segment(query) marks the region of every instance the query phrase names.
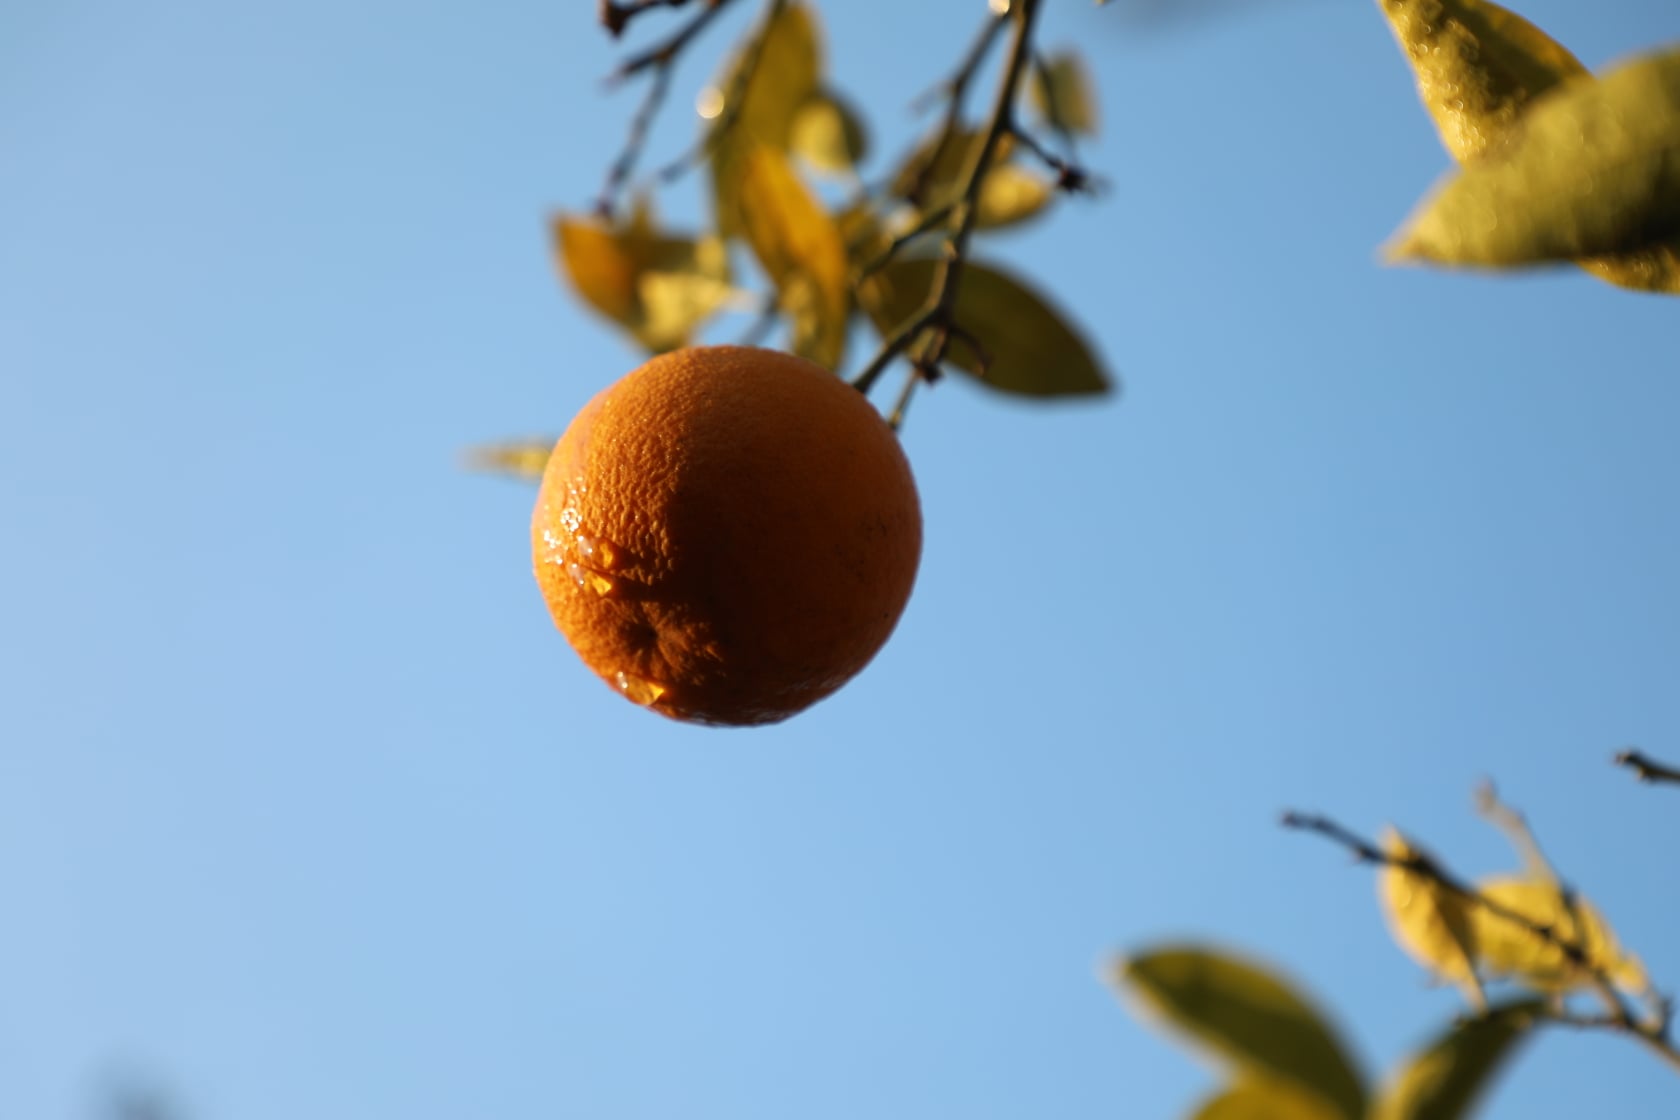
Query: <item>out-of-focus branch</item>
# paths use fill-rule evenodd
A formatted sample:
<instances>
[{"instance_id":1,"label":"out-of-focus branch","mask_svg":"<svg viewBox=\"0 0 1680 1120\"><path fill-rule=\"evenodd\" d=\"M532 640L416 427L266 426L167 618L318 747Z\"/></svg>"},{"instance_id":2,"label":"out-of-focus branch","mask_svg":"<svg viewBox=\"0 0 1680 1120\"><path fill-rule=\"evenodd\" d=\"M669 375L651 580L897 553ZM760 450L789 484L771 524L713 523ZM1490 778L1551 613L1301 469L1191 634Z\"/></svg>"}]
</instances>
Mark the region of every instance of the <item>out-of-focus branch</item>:
<instances>
[{"instance_id":1,"label":"out-of-focus branch","mask_svg":"<svg viewBox=\"0 0 1680 1120\"><path fill-rule=\"evenodd\" d=\"M759 68L759 63L776 21L786 6L788 0L767 0L759 31L752 41L736 74L732 77L730 88L724 92L723 110L691 148L659 169L656 175L661 182L671 182L708 157L738 121L748 88Z\"/></svg>"},{"instance_id":2,"label":"out-of-focus branch","mask_svg":"<svg viewBox=\"0 0 1680 1120\"><path fill-rule=\"evenodd\" d=\"M598 7L598 18L601 23L614 38L619 37L632 19L643 12L656 7L682 7L691 0L632 0L626 4L614 0L600 0Z\"/></svg>"},{"instance_id":3,"label":"out-of-focus branch","mask_svg":"<svg viewBox=\"0 0 1680 1120\"><path fill-rule=\"evenodd\" d=\"M1630 749L1617 754L1613 760L1616 764L1632 770L1639 781L1656 784L1661 783L1680 784L1680 770L1656 760L1635 749Z\"/></svg>"},{"instance_id":4,"label":"out-of-focus branch","mask_svg":"<svg viewBox=\"0 0 1680 1120\"><path fill-rule=\"evenodd\" d=\"M921 311L883 343L881 349L853 380L853 385L866 394L890 362L926 336L927 341L919 346L913 360L915 380L932 380L954 333L954 308L978 212L977 202L984 177L993 164L1000 142L1013 131L1017 94L1031 54L1033 24L1042 0L1012 0L1006 12L1015 27L1003 75L998 82L984 138L971 160L951 212L956 224L946 241L926 304ZM950 85L953 107L990 44L994 21L969 54ZM908 390L894 411L901 416L908 399Z\"/></svg>"},{"instance_id":5,"label":"out-of-focus branch","mask_svg":"<svg viewBox=\"0 0 1680 1120\"><path fill-rule=\"evenodd\" d=\"M1541 1014L1544 1020L1577 1027L1609 1030L1634 1037L1670 1066L1680 1071L1680 1054L1671 1037L1672 1002L1658 998L1652 1015L1642 1018L1615 987L1603 965L1591 958L1584 945L1574 938L1564 936L1552 925L1538 922L1490 898L1456 876L1426 854L1414 851L1405 855L1392 855L1326 816L1289 811L1282 816L1283 827L1322 835L1348 850L1360 862L1397 868L1427 879L1452 894L1525 931L1559 951L1569 963L1585 975L1606 1007L1606 1014L1595 1016L1576 1015L1562 1008Z\"/></svg>"},{"instance_id":6,"label":"out-of-focus branch","mask_svg":"<svg viewBox=\"0 0 1680 1120\"><path fill-rule=\"evenodd\" d=\"M668 93L673 67L683 51L732 0L703 0L702 9L677 31L661 42L631 57L621 64L608 79L613 86L649 69L654 72L649 88L631 122L623 148L611 165L594 209L603 218L611 216L620 193L628 181L643 150L652 124ZM601 19L615 36L634 15L655 6L679 7L689 0L644 0L630 4L602 3Z\"/></svg>"}]
</instances>

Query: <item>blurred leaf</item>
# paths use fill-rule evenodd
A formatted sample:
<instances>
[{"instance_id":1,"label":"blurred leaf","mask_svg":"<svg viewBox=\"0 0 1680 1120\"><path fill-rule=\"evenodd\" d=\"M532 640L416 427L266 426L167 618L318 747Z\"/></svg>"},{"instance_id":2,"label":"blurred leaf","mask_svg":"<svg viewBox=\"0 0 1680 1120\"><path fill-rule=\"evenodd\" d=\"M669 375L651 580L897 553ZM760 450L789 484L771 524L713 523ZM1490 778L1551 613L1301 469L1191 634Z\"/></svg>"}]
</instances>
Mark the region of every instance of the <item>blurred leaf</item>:
<instances>
[{"instance_id":1,"label":"blurred leaf","mask_svg":"<svg viewBox=\"0 0 1680 1120\"><path fill-rule=\"evenodd\" d=\"M768 146L779 151L788 151L793 123L799 109L817 92L823 68L820 29L809 6L794 0L772 14L770 24L754 34L764 37L732 123L710 155L715 214L719 234L730 238L742 233L738 192L745 161L757 147ZM736 95L737 78L753 56L755 42L749 38L730 60L717 87L721 120L731 112L727 99Z\"/></svg>"},{"instance_id":2,"label":"blurred leaf","mask_svg":"<svg viewBox=\"0 0 1680 1120\"><path fill-rule=\"evenodd\" d=\"M1638 957L1623 952L1609 924L1590 902L1578 895L1569 900L1554 883L1516 876L1490 877L1477 885L1481 895L1537 924L1551 928L1560 940L1579 945L1590 962L1608 975L1617 986L1634 993L1644 992L1650 984ZM1562 949L1513 921L1499 916L1479 905L1472 912L1478 954L1488 975L1512 978L1539 992L1561 993L1590 984L1590 977L1570 962Z\"/></svg>"},{"instance_id":3,"label":"blurred leaf","mask_svg":"<svg viewBox=\"0 0 1680 1120\"><path fill-rule=\"evenodd\" d=\"M1303 1094L1279 1082L1250 1079L1228 1087L1203 1102L1190 1116L1190 1120L1334 1120L1337 1114L1317 1098Z\"/></svg>"},{"instance_id":4,"label":"blurred leaf","mask_svg":"<svg viewBox=\"0 0 1680 1120\"><path fill-rule=\"evenodd\" d=\"M937 136L926 141L908 158L895 175L892 186L893 194L914 204L925 214L956 200L965 185L967 173L985 140L985 131L956 130L941 144ZM998 228L1026 220L1043 210L1055 195L1052 181L1009 162L1014 152L1014 140L1007 135L1001 138L977 197L976 229Z\"/></svg>"},{"instance_id":5,"label":"blurred leaf","mask_svg":"<svg viewBox=\"0 0 1680 1120\"><path fill-rule=\"evenodd\" d=\"M1320 1099L1344 1120L1361 1120L1366 1103L1363 1084L1334 1032L1313 1009L1284 982L1267 971L1206 948L1178 945L1120 962L1117 979L1142 998L1147 1007L1244 1072L1263 1080L1275 1080Z\"/></svg>"},{"instance_id":6,"label":"blurred leaf","mask_svg":"<svg viewBox=\"0 0 1680 1120\"><path fill-rule=\"evenodd\" d=\"M1377 876L1379 900L1396 943L1434 975L1461 986L1472 1003L1479 1008L1486 1005L1475 973L1476 949L1468 902L1429 877L1388 864L1380 869ZM1389 827L1382 840L1386 854L1403 860L1422 853L1397 831Z\"/></svg>"},{"instance_id":7,"label":"blurred leaf","mask_svg":"<svg viewBox=\"0 0 1680 1120\"><path fill-rule=\"evenodd\" d=\"M1031 82L1028 88L1030 100L1041 121L1049 127L1077 135L1095 135L1098 127L1097 108L1094 85L1080 55L1070 51L1048 57L1042 66L1034 67Z\"/></svg>"},{"instance_id":8,"label":"blurred leaf","mask_svg":"<svg viewBox=\"0 0 1680 1120\"><path fill-rule=\"evenodd\" d=\"M1461 164L1508 138L1530 101L1565 81L1588 77L1588 70L1568 51L1522 17L1483 0L1445 0L1434 5L1407 0L1382 0L1383 9L1416 74L1420 96L1449 152ZM1671 239L1660 245L1576 261L1582 268L1601 279L1630 289L1680 294L1680 239Z\"/></svg>"},{"instance_id":9,"label":"blurred leaf","mask_svg":"<svg viewBox=\"0 0 1680 1120\"><path fill-rule=\"evenodd\" d=\"M852 176L867 153L867 132L861 119L854 109L834 91L823 90L815 94L799 107L791 123L789 141L791 149L818 173Z\"/></svg>"},{"instance_id":10,"label":"blurred leaf","mask_svg":"<svg viewBox=\"0 0 1680 1120\"><path fill-rule=\"evenodd\" d=\"M1381 0L1381 5L1414 70L1421 100L1434 120L1444 145L1457 162L1465 162L1505 139L1531 100L1565 80L1589 73L1571 53L1520 16L1483 0Z\"/></svg>"},{"instance_id":11,"label":"blurred leaf","mask_svg":"<svg viewBox=\"0 0 1680 1120\"><path fill-rule=\"evenodd\" d=\"M516 478L536 481L541 479L551 452L559 437L528 440L518 440L477 446L468 449L465 455L465 465L470 469L491 473L505 474Z\"/></svg>"},{"instance_id":12,"label":"blurred leaf","mask_svg":"<svg viewBox=\"0 0 1680 1120\"><path fill-rule=\"evenodd\" d=\"M553 235L561 268L585 303L627 330L647 351L660 352L686 345L696 328L725 302L731 291L727 253L720 239L712 236L693 238L660 233L644 200L638 200L629 219L619 226L596 218L561 215L553 221Z\"/></svg>"},{"instance_id":13,"label":"blurred leaf","mask_svg":"<svg viewBox=\"0 0 1680 1120\"><path fill-rule=\"evenodd\" d=\"M739 188L743 223L748 242L777 289L779 303L794 325L793 351L831 370L838 369L844 348L850 300L846 246L838 227L776 148L760 147L746 160Z\"/></svg>"},{"instance_id":14,"label":"blurred leaf","mask_svg":"<svg viewBox=\"0 0 1680 1120\"><path fill-rule=\"evenodd\" d=\"M959 336L952 339L947 360L994 389L1016 394L1043 396L1099 394L1109 391L1110 381L1092 347L1045 299L1001 270L971 260L962 270L954 317L958 326L977 340L983 356ZM859 300L879 333L886 338L921 312L931 293L938 264L930 259L895 259L860 286Z\"/></svg>"},{"instance_id":15,"label":"blurred leaf","mask_svg":"<svg viewBox=\"0 0 1680 1120\"><path fill-rule=\"evenodd\" d=\"M1527 1039L1542 1002L1531 1000L1498 1007L1457 1025L1399 1066L1381 1091L1373 1107L1372 1120L1465 1120L1504 1062L1513 1055L1518 1045Z\"/></svg>"}]
</instances>

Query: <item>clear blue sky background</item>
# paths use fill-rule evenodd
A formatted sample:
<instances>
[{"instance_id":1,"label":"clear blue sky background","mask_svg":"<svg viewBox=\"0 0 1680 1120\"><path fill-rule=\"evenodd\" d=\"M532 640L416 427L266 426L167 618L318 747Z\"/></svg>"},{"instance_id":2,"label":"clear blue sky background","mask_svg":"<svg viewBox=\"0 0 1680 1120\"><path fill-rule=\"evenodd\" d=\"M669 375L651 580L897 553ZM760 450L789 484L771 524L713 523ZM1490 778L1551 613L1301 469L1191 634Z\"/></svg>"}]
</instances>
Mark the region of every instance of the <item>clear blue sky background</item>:
<instances>
[{"instance_id":1,"label":"clear blue sky background","mask_svg":"<svg viewBox=\"0 0 1680 1120\"><path fill-rule=\"evenodd\" d=\"M1278 963L1336 1012L1369 1069L1385 1066L1455 1010L1385 938L1367 876L1326 845L1275 826L1284 806L1326 809L1366 833L1393 819L1475 874L1515 865L1468 805L1475 779L1492 774L1668 988L1680 987L1679 801L1606 765L1625 743L1678 756L1680 303L1623 292L1571 271L1501 279L1378 268L1373 252L1447 163L1374 4L1331 0L1048 5L1044 43L1085 48L1103 89L1104 139L1087 154L1112 191L985 248L1052 286L1127 381L1119 400L1033 408L952 379L917 401L906 436L926 507L927 549L916 596L886 652L842 694L783 726L740 734L668 724L610 695L554 634L528 573L529 487L458 470L462 445L554 430L637 356L560 288L547 251L545 215L590 201L636 99L600 92L614 55L583 0L234 4L211 0L12 2L0 7L0 1118L92 1118L116 1085L157 1085L185 1120L1175 1117L1213 1081L1203 1066L1132 1019L1095 978L1107 954L1180 935L1220 940ZM827 3L831 63L896 149L911 135L905 105L968 41L979 3ZM1530 1051L1486 1112L1493 1118L1673 1115L1680 1082L1625 1040L1553 1033ZM1524 11L1595 65L1680 35L1671 0L1530 0ZM685 69L656 150L672 154L693 134L690 104L746 5ZM666 206L699 213L692 180Z\"/></svg>"}]
</instances>

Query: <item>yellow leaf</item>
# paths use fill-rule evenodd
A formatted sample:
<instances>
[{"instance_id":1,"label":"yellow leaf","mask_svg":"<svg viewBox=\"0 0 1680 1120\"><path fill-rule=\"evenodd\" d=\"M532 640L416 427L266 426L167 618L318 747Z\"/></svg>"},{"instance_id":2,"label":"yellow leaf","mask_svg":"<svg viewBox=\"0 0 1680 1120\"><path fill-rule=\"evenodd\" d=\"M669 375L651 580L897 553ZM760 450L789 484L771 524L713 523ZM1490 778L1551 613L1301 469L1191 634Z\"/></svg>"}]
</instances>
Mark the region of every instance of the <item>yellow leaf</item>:
<instances>
[{"instance_id":1,"label":"yellow leaf","mask_svg":"<svg viewBox=\"0 0 1680 1120\"><path fill-rule=\"evenodd\" d=\"M1650 983L1638 958L1622 951L1612 930L1594 905L1578 895L1568 900L1555 884L1523 877L1505 876L1486 879L1477 886L1482 896L1536 924L1551 928L1562 942L1578 946L1590 964L1607 974L1613 983L1627 992L1642 993ZM1473 912L1474 937L1480 959L1489 977L1509 977L1539 992L1563 993L1592 983L1586 973L1570 961L1563 949L1519 924L1478 905Z\"/></svg>"},{"instance_id":2,"label":"yellow leaf","mask_svg":"<svg viewBox=\"0 0 1680 1120\"><path fill-rule=\"evenodd\" d=\"M954 317L960 331L948 347L947 360L992 388L1008 393L1045 397L1108 393L1111 381L1090 344L1044 297L998 268L970 260L962 270ZM882 337L889 337L920 312L929 299L938 266L933 260L910 258L894 260L859 286L859 301Z\"/></svg>"},{"instance_id":3,"label":"yellow leaf","mask_svg":"<svg viewBox=\"0 0 1680 1120\"><path fill-rule=\"evenodd\" d=\"M760 146L745 161L739 187L743 227L750 246L777 289L779 303L794 323L793 351L834 371L841 362L850 307L848 265L845 243L836 224L776 149Z\"/></svg>"},{"instance_id":4,"label":"yellow leaf","mask_svg":"<svg viewBox=\"0 0 1680 1120\"><path fill-rule=\"evenodd\" d=\"M1567 82L1591 79L1586 68L1566 49L1522 17L1486 0L1380 0L1381 6L1414 71L1422 101L1436 123L1441 139L1456 161L1466 162L1510 140L1531 101ZM1631 289L1680 294L1680 237L1657 244L1577 260L1581 267L1602 279Z\"/></svg>"},{"instance_id":5,"label":"yellow leaf","mask_svg":"<svg viewBox=\"0 0 1680 1120\"><path fill-rule=\"evenodd\" d=\"M1485 0L1379 0L1394 33L1411 62L1422 101L1435 122L1443 142L1456 161L1465 162L1508 135L1530 100L1565 80L1586 75L1588 70L1568 51L1522 17Z\"/></svg>"},{"instance_id":6,"label":"yellow leaf","mask_svg":"<svg viewBox=\"0 0 1680 1120\"><path fill-rule=\"evenodd\" d=\"M476 446L468 449L465 455L465 465L470 469L492 473L506 474L516 478L534 481L541 479L556 438L544 438L533 440L520 440Z\"/></svg>"},{"instance_id":7,"label":"yellow leaf","mask_svg":"<svg viewBox=\"0 0 1680 1120\"><path fill-rule=\"evenodd\" d=\"M790 127L789 145L816 172L850 177L867 153L867 134L861 118L849 104L834 91L819 91L798 108Z\"/></svg>"},{"instance_id":8,"label":"yellow leaf","mask_svg":"<svg viewBox=\"0 0 1680 1120\"><path fill-rule=\"evenodd\" d=\"M1096 101L1093 83L1081 57L1072 51L1048 57L1043 66L1034 68L1031 83L1028 88L1031 101L1042 122L1050 127L1074 134L1095 135L1098 125Z\"/></svg>"},{"instance_id":9,"label":"yellow leaf","mask_svg":"<svg viewBox=\"0 0 1680 1120\"><path fill-rule=\"evenodd\" d=\"M647 205L639 200L627 222L617 225L591 217L559 215L553 221L553 235L561 269L586 303L628 331L649 352L660 352L685 345L699 325L718 309L731 292L727 251L715 235L696 238L664 235L655 229Z\"/></svg>"},{"instance_id":10,"label":"yellow leaf","mask_svg":"<svg viewBox=\"0 0 1680 1120\"><path fill-rule=\"evenodd\" d=\"M1114 981L1125 991L1137 996L1147 1008L1236 1066L1244 1078L1282 1084L1321 1103L1324 1108L1347 1120L1362 1120L1366 1090L1335 1033L1314 1008L1271 972L1206 947L1169 946L1116 963Z\"/></svg>"},{"instance_id":11,"label":"yellow leaf","mask_svg":"<svg viewBox=\"0 0 1680 1120\"><path fill-rule=\"evenodd\" d=\"M1437 977L1460 985L1467 998L1477 1007L1485 1006L1475 967L1476 946L1468 902L1428 877L1401 867L1386 865L1377 873L1379 899L1395 943ZM1397 859L1410 859L1422 853L1397 831L1390 827L1383 835L1384 853Z\"/></svg>"},{"instance_id":12,"label":"yellow leaf","mask_svg":"<svg viewBox=\"0 0 1680 1120\"><path fill-rule=\"evenodd\" d=\"M732 124L712 152L710 162L717 231L726 238L741 234L738 188L745 160L761 145L785 152L789 148L792 126L798 111L818 90L823 68L821 34L814 14L808 6L795 0L772 12L770 23L756 32L727 65L716 87L718 114L713 120L732 119ZM753 67L743 89L737 93L738 77L750 62ZM739 107L732 109L727 100L732 96L739 97Z\"/></svg>"},{"instance_id":13,"label":"yellow leaf","mask_svg":"<svg viewBox=\"0 0 1680 1120\"><path fill-rule=\"evenodd\" d=\"M966 183L968 173L986 136L984 131L959 129L943 139L931 137L907 158L894 177L892 191L926 214L955 201ZM989 228L1012 224L1034 216L1048 205L1055 193L1051 182L1010 163L1015 147L1013 139L1007 135L1001 137L977 198L976 228Z\"/></svg>"},{"instance_id":14,"label":"yellow leaf","mask_svg":"<svg viewBox=\"0 0 1680 1120\"><path fill-rule=\"evenodd\" d=\"M1044 210L1054 196L1054 185L1047 180L1016 165L1007 164L991 168L981 184L976 206L976 228L985 229L1009 226L1031 218Z\"/></svg>"}]
</instances>

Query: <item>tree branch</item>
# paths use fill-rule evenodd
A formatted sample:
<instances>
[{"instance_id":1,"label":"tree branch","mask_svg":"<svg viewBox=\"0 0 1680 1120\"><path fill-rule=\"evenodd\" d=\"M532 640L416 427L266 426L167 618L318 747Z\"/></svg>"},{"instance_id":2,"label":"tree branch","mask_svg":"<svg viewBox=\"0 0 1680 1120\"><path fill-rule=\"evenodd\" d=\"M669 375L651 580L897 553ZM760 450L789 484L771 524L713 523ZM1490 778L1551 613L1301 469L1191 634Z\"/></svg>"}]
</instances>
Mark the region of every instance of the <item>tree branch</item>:
<instances>
[{"instance_id":1,"label":"tree branch","mask_svg":"<svg viewBox=\"0 0 1680 1120\"><path fill-rule=\"evenodd\" d=\"M663 41L623 62L608 79L609 85L616 85L648 69L655 71L648 91L632 119L624 147L611 165L595 207L596 213L604 218L611 216L621 192L631 176L645 146L651 125L668 93L673 67L683 51L732 0L705 0L702 9L681 28ZM689 0L644 0L628 5L620 5L604 0L600 16L615 36L636 13L657 6L680 6Z\"/></svg>"},{"instance_id":2,"label":"tree branch","mask_svg":"<svg viewBox=\"0 0 1680 1120\"><path fill-rule=\"evenodd\" d=\"M1537 922L1485 895L1444 868L1431 857L1418 851L1403 857L1387 853L1324 815L1285 811L1281 822L1285 828L1318 833L1345 848L1360 862L1397 868L1427 879L1444 890L1529 933L1560 952L1569 963L1585 975L1608 1010L1603 1016L1580 1016L1561 1009L1541 1017L1566 1025L1607 1029L1633 1036L1673 1068L1680 1071L1680 1051L1671 1039L1672 1005L1667 999L1656 999L1651 1017L1641 1019L1618 990L1602 965L1590 958L1584 945L1572 937L1565 937L1553 925Z\"/></svg>"},{"instance_id":3,"label":"tree branch","mask_svg":"<svg viewBox=\"0 0 1680 1120\"><path fill-rule=\"evenodd\" d=\"M1001 140L1014 129L1014 109L1021 80L1030 58L1033 23L1042 0L1012 0L1007 12L1015 27L1004 72L997 86L985 135L964 175L962 188L951 210L957 224L946 241L926 304L920 312L886 341L871 362L854 378L852 384L866 394L886 367L927 331L932 344L918 356L917 366L938 368L952 333L954 308L978 212L977 203L984 177L992 165ZM971 78L999 21L993 20L966 60L949 87L958 94ZM924 376L920 367L913 376ZM948 123L947 136L955 129ZM937 150L930 164L937 162Z\"/></svg>"},{"instance_id":4,"label":"tree branch","mask_svg":"<svg viewBox=\"0 0 1680 1120\"><path fill-rule=\"evenodd\" d=\"M1632 770L1639 781L1654 784L1680 784L1680 770L1656 760L1635 749L1629 749L1614 756L1613 763Z\"/></svg>"}]
</instances>

